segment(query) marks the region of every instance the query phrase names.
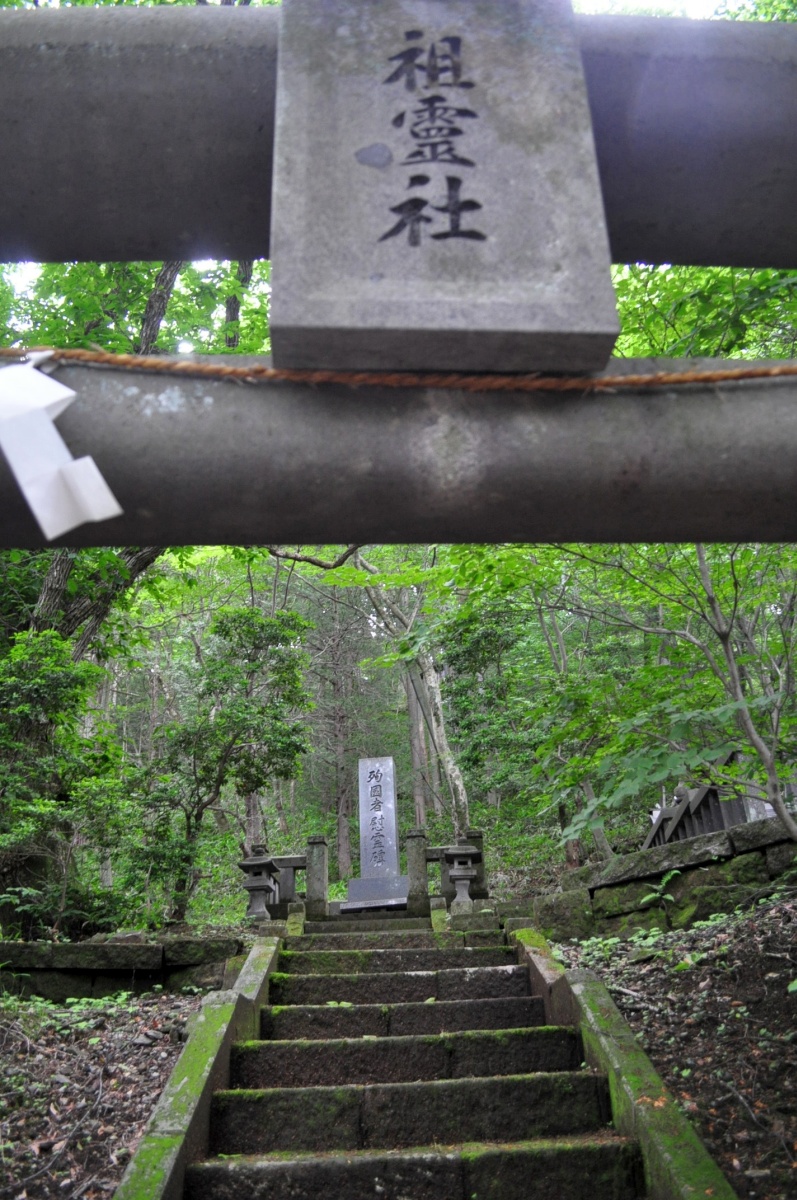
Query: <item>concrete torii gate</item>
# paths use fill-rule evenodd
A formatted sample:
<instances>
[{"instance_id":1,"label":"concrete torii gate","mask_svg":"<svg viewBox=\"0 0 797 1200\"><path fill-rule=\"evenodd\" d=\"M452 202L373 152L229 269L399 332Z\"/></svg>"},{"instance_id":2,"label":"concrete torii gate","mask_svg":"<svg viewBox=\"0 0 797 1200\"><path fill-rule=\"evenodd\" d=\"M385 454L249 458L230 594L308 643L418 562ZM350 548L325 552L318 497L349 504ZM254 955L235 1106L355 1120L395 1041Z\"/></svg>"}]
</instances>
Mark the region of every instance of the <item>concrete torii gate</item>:
<instances>
[{"instance_id":1,"label":"concrete torii gate","mask_svg":"<svg viewBox=\"0 0 797 1200\"><path fill-rule=\"evenodd\" d=\"M92 454L123 506L124 516L70 534L70 544L378 540L794 539L797 534L797 408L794 382L783 381L597 395L493 393L275 384L263 389L205 380L125 374L68 366L56 376L80 395L59 425L74 455ZM0 182L0 257L5 261L267 255L277 19L274 9L149 9L0 11L0 100L5 114ZM797 266L797 93L797 26L582 16L574 23L583 59L613 260L792 268ZM42 541L4 465L0 464L1 542L35 546ZM610 373L651 371L662 364L613 362Z\"/></svg>"}]
</instances>

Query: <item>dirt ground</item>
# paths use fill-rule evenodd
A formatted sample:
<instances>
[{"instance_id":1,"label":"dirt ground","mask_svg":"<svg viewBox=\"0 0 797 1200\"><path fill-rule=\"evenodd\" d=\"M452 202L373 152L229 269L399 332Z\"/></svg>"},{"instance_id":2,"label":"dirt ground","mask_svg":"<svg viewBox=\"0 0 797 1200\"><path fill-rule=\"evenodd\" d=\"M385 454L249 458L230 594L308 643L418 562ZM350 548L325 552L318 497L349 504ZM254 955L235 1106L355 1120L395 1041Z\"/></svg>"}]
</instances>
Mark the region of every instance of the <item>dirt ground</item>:
<instances>
[{"instance_id":1,"label":"dirt ground","mask_svg":"<svg viewBox=\"0 0 797 1200\"><path fill-rule=\"evenodd\" d=\"M797 1196L797 992L788 992L788 984L797 978L797 895L793 888L786 899L760 906L750 915L736 916L683 933L667 933L652 942L588 943L558 947L572 965L588 966L602 977L612 996L738 1195L763 1200L795 1200Z\"/></svg>"},{"instance_id":2,"label":"dirt ground","mask_svg":"<svg viewBox=\"0 0 797 1200\"><path fill-rule=\"evenodd\" d=\"M0 999L0 1200L42 1200L56 1196L66 1200L104 1200L113 1194L149 1115L182 1048L187 1019L199 1006L199 997L160 993L114 1000L81 1002L66 1006Z\"/></svg>"},{"instance_id":3,"label":"dirt ground","mask_svg":"<svg viewBox=\"0 0 797 1200\"><path fill-rule=\"evenodd\" d=\"M559 947L569 963L596 969L739 1196L767 1200L797 1199L797 993L786 990L797 975L797 895L793 891L777 902L759 907L752 915L727 918L702 929L659 935L656 941L598 942ZM181 1047L188 1018L198 1007L200 997L160 993L60 1006L0 998L0 1200L104 1200L112 1195Z\"/></svg>"}]
</instances>

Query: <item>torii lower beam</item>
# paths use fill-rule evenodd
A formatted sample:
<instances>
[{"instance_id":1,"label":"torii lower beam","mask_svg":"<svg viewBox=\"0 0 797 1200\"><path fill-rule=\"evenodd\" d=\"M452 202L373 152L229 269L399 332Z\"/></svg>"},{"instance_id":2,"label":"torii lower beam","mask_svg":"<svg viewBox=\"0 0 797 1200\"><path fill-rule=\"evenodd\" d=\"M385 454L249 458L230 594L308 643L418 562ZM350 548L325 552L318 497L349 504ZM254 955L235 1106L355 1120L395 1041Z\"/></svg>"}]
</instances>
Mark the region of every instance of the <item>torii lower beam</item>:
<instances>
[{"instance_id":1,"label":"torii lower beam","mask_svg":"<svg viewBox=\"0 0 797 1200\"><path fill-rule=\"evenodd\" d=\"M505 393L286 384L250 385L168 375L69 366L59 368L55 377L79 393L58 424L74 456L91 454L123 507L123 517L75 530L67 539L71 545L482 541L797 540L797 378L592 394ZM43 541L6 467L0 459L0 545L38 547ZM710 369L738 365L716 360L612 360L607 373Z\"/></svg>"}]
</instances>

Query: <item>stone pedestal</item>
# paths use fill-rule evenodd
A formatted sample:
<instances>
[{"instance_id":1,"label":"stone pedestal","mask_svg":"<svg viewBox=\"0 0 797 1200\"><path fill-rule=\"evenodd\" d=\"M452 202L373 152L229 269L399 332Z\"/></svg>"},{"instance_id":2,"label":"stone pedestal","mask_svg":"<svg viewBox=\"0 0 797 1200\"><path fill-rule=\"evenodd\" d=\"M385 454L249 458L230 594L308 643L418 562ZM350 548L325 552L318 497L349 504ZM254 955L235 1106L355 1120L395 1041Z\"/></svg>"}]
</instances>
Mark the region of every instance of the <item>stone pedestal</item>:
<instances>
[{"instance_id":1,"label":"stone pedestal","mask_svg":"<svg viewBox=\"0 0 797 1200\"><path fill-rule=\"evenodd\" d=\"M487 371L583 371L603 368L619 331L610 276L610 258L583 70L568 0L373 0L283 0L279 45L272 233L273 289L270 326L274 363L280 367Z\"/></svg>"},{"instance_id":2,"label":"stone pedestal","mask_svg":"<svg viewBox=\"0 0 797 1200\"><path fill-rule=\"evenodd\" d=\"M430 912L427 863L426 859L427 839L425 832L419 829L409 831L406 842L408 882L407 909L408 917L428 917Z\"/></svg>"},{"instance_id":3,"label":"stone pedestal","mask_svg":"<svg viewBox=\"0 0 797 1200\"><path fill-rule=\"evenodd\" d=\"M325 919L328 915L328 840L322 836L315 836L308 839L307 850L305 911L308 920Z\"/></svg>"}]
</instances>

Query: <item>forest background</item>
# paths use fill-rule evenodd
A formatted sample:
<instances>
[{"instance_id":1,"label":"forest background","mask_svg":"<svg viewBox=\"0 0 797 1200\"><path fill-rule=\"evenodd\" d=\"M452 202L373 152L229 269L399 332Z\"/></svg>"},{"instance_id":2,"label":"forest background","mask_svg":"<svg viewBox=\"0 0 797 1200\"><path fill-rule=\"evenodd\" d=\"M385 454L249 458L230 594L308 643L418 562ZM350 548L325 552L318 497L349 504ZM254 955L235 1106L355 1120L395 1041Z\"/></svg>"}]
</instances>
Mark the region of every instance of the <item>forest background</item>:
<instances>
[{"instance_id":1,"label":"forest background","mask_svg":"<svg viewBox=\"0 0 797 1200\"><path fill-rule=\"evenodd\" d=\"M565 866L638 848L649 829L649 812L679 788L712 780L726 797L741 792L773 804L795 838L797 555L793 546L465 546L113 548L0 551L0 918L5 933L77 937L107 929L188 920L200 925L238 920L243 909L237 859L259 841L275 853L301 850L309 834L325 833L331 844L333 897L358 870L357 758L390 754L396 760L400 833L422 824L437 843L476 825L484 830L493 890L522 894L553 886ZM269 263L207 262L26 264L0 267L0 347L41 344L141 353L268 353ZM616 353L628 356L794 357L797 334L797 272L636 266L614 268L623 332ZM762 0L715 13L736 19L796 19L792 0Z\"/></svg>"}]
</instances>

